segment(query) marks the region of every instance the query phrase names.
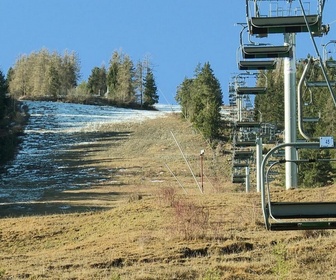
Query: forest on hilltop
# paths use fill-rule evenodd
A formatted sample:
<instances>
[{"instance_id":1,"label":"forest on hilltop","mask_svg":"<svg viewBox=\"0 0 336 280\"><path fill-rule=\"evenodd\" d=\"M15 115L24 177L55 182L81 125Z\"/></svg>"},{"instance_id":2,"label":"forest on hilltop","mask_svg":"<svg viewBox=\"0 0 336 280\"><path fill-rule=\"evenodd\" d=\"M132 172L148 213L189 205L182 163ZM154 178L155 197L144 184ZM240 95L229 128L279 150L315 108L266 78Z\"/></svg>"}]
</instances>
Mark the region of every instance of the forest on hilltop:
<instances>
[{"instance_id":1,"label":"forest on hilltop","mask_svg":"<svg viewBox=\"0 0 336 280\"><path fill-rule=\"evenodd\" d=\"M110 104L127 106L138 104L139 107L148 108L158 102L158 97L155 79L149 58L139 61L136 65L127 54L120 51L115 51L112 55L107 68L104 65L100 67L94 67L87 81L84 81L78 84L80 77L80 59L76 53L65 51L63 55L56 52L51 52L45 48L41 50L27 55L22 55L18 58L13 67L9 69L7 76L7 80L9 91L15 98L19 99L23 98L37 100L45 99L52 100L62 100L76 102L82 102L93 97L98 97L105 98Z\"/></svg>"}]
</instances>

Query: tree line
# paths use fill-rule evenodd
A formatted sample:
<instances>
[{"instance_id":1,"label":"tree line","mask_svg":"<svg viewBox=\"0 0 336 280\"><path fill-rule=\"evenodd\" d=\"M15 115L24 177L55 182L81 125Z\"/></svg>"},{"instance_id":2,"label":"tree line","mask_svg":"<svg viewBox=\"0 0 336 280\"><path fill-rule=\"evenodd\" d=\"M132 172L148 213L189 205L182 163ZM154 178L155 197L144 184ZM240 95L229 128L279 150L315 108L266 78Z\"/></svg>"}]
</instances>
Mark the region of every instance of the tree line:
<instances>
[{"instance_id":1,"label":"tree line","mask_svg":"<svg viewBox=\"0 0 336 280\"><path fill-rule=\"evenodd\" d=\"M70 90L76 87L80 74L79 58L74 52L70 53L66 52L62 55L56 52L50 53L47 49L43 49L38 52L34 52L29 55L21 55L17 60L15 64L8 72L7 78L9 85L9 90L16 98L25 97L29 98L40 97L52 97L56 98L62 96L66 96Z\"/></svg>"},{"instance_id":2,"label":"tree line","mask_svg":"<svg viewBox=\"0 0 336 280\"><path fill-rule=\"evenodd\" d=\"M56 52L49 52L46 48L28 55L21 55L7 73L7 80L9 88L9 92L16 98L39 99L72 99L83 100L93 97L97 97L104 98L117 105L121 105L138 104L142 107L148 108L158 102L159 98L154 74L148 58L143 61L139 61L135 66L129 55L119 51L114 52L107 68L104 66L93 68L87 81L84 81L78 84L80 77L80 61L78 55L74 52L65 51L62 55Z\"/></svg>"}]
</instances>

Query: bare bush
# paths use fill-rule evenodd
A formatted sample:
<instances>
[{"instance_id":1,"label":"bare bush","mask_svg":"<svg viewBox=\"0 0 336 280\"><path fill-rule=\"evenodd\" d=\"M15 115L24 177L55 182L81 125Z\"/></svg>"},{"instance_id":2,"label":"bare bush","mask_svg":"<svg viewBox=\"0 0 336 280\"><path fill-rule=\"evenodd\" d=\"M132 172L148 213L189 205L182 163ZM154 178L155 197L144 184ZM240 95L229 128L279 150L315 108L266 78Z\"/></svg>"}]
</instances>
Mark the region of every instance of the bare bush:
<instances>
[{"instance_id":1,"label":"bare bush","mask_svg":"<svg viewBox=\"0 0 336 280\"><path fill-rule=\"evenodd\" d=\"M162 187L164 188L160 188L158 192L158 196L160 200L160 201L164 203L164 205L170 206L170 207L174 205L175 200L177 192L175 188L171 187Z\"/></svg>"},{"instance_id":2,"label":"bare bush","mask_svg":"<svg viewBox=\"0 0 336 280\"><path fill-rule=\"evenodd\" d=\"M204 207L196 205L192 202L188 202L183 200L179 200L173 205L174 213L173 225L178 234L182 235L184 239L188 240L200 238L204 238L209 227L209 211Z\"/></svg>"}]
</instances>

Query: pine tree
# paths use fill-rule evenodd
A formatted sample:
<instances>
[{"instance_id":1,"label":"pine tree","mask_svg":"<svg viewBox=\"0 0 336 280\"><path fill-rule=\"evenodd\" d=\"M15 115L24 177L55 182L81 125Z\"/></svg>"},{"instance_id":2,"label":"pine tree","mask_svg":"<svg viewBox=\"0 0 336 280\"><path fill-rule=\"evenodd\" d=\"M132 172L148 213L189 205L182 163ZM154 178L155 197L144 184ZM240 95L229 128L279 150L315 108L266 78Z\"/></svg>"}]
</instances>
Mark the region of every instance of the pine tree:
<instances>
[{"instance_id":1,"label":"pine tree","mask_svg":"<svg viewBox=\"0 0 336 280\"><path fill-rule=\"evenodd\" d=\"M58 73L56 69L52 64L49 69L48 74L49 79L48 82L48 92L51 96L56 97L57 97L60 91L60 86L61 84L60 79Z\"/></svg>"},{"instance_id":2,"label":"pine tree","mask_svg":"<svg viewBox=\"0 0 336 280\"><path fill-rule=\"evenodd\" d=\"M109 64L108 74L107 76L108 94L109 92L108 98L115 100L117 99L118 81L118 76L119 70L121 63L121 54L118 53L120 52L115 51L113 54Z\"/></svg>"},{"instance_id":3,"label":"pine tree","mask_svg":"<svg viewBox=\"0 0 336 280\"><path fill-rule=\"evenodd\" d=\"M91 74L88 79L87 86L90 94L97 94L101 96L106 93L107 87L106 82L106 78L107 76L105 67L101 67L101 68L98 67L94 67L91 72Z\"/></svg>"},{"instance_id":4,"label":"pine tree","mask_svg":"<svg viewBox=\"0 0 336 280\"><path fill-rule=\"evenodd\" d=\"M143 104L145 108L148 107L150 107L159 102L159 96L157 93L157 88L154 77L153 73L150 68L147 68L147 71L144 83L144 100Z\"/></svg>"},{"instance_id":5,"label":"pine tree","mask_svg":"<svg viewBox=\"0 0 336 280\"><path fill-rule=\"evenodd\" d=\"M273 71L262 72L258 77L257 86L267 86L267 93L265 94L257 95L255 98L255 112L256 120L259 120L259 115L261 112L262 116L263 122L267 122L276 125L279 129L283 129L284 125L284 95L283 76L280 67Z\"/></svg>"},{"instance_id":6,"label":"pine tree","mask_svg":"<svg viewBox=\"0 0 336 280\"><path fill-rule=\"evenodd\" d=\"M176 99L182 107L182 111L187 118L200 130L207 139L212 140L219 136L219 131L221 124L221 116L220 112L222 103L222 93L219 81L214 75L210 65L210 63L205 63L203 67L197 66L195 70L195 79L185 79L181 86L178 89Z\"/></svg>"},{"instance_id":7,"label":"pine tree","mask_svg":"<svg viewBox=\"0 0 336 280\"><path fill-rule=\"evenodd\" d=\"M205 63L200 72L196 77L194 86L195 90L194 96L191 97L194 99L194 104L198 108L194 110L195 114L194 122L196 126L202 131L205 137L211 140L217 137L219 130L221 117L220 112L221 107L222 103L222 93L219 81L217 79L214 75L210 65L210 63Z\"/></svg>"},{"instance_id":8,"label":"pine tree","mask_svg":"<svg viewBox=\"0 0 336 280\"><path fill-rule=\"evenodd\" d=\"M2 120L6 113L6 94L8 90L7 82L1 70L0 71L0 121Z\"/></svg>"},{"instance_id":9,"label":"pine tree","mask_svg":"<svg viewBox=\"0 0 336 280\"><path fill-rule=\"evenodd\" d=\"M191 114L192 106L191 94L192 90L193 82L195 80L191 79L185 78L181 85L178 88L177 93L175 97L175 99L181 106L182 113L185 118L189 118Z\"/></svg>"},{"instance_id":10,"label":"pine tree","mask_svg":"<svg viewBox=\"0 0 336 280\"><path fill-rule=\"evenodd\" d=\"M299 165L299 183L306 187L318 187L325 186L333 182L333 177L332 175L333 171L332 167L331 162L327 161L318 161L314 163L302 164ZM330 150L315 151L317 150L303 150L299 152L301 158L310 159L323 159L330 158Z\"/></svg>"}]
</instances>

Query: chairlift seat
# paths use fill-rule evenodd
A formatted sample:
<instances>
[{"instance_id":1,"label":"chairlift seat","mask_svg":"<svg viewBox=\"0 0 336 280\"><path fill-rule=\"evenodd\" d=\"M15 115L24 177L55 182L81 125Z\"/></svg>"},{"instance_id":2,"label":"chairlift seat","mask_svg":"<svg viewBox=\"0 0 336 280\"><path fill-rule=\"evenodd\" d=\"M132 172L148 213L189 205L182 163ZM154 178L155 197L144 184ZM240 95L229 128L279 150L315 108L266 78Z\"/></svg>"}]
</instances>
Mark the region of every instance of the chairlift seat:
<instances>
[{"instance_id":1,"label":"chairlift seat","mask_svg":"<svg viewBox=\"0 0 336 280\"><path fill-rule=\"evenodd\" d=\"M264 35L278 33L294 33L309 32L309 31L306 25L305 16L281 16L279 17L253 17L249 18L248 22L249 30L250 34L255 35ZM318 15L307 15L306 18L311 31L316 34L321 34L321 17Z\"/></svg>"},{"instance_id":2,"label":"chairlift seat","mask_svg":"<svg viewBox=\"0 0 336 280\"><path fill-rule=\"evenodd\" d=\"M236 89L236 93L239 95L249 95L254 94L265 94L267 89L268 88L262 87L237 87Z\"/></svg>"},{"instance_id":3,"label":"chairlift seat","mask_svg":"<svg viewBox=\"0 0 336 280\"><path fill-rule=\"evenodd\" d=\"M271 70L275 69L276 65L276 61L274 60L266 60L248 61L244 60L238 62L238 69L241 70Z\"/></svg>"},{"instance_id":4,"label":"chairlift seat","mask_svg":"<svg viewBox=\"0 0 336 280\"><path fill-rule=\"evenodd\" d=\"M233 177L232 179L232 183L245 183L245 175L244 178L237 178Z\"/></svg>"},{"instance_id":5,"label":"chairlift seat","mask_svg":"<svg viewBox=\"0 0 336 280\"><path fill-rule=\"evenodd\" d=\"M248 163L234 163L233 166L233 168L242 168L250 166L248 164Z\"/></svg>"},{"instance_id":6,"label":"chairlift seat","mask_svg":"<svg viewBox=\"0 0 336 280\"><path fill-rule=\"evenodd\" d=\"M327 68L336 68L336 60L329 60L325 61L325 64Z\"/></svg>"},{"instance_id":7,"label":"chairlift seat","mask_svg":"<svg viewBox=\"0 0 336 280\"><path fill-rule=\"evenodd\" d=\"M336 229L336 221L316 221L312 222L289 222L271 223L269 226L269 230L274 231L278 231L299 230L315 230L332 229Z\"/></svg>"},{"instance_id":8,"label":"chairlift seat","mask_svg":"<svg viewBox=\"0 0 336 280\"><path fill-rule=\"evenodd\" d=\"M234 179L245 179L246 177L246 175L244 174L233 174L232 177Z\"/></svg>"},{"instance_id":9,"label":"chairlift seat","mask_svg":"<svg viewBox=\"0 0 336 280\"><path fill-rule=\"evenodd\" d=\"M234 159L248 159L252 157L253 156L253 152L251 151L235 151L234 155Z\"/></svg>"},{"instance_id":10,"label":"chairlift seat","mask_svg":"<svg viewBox=\"0 0 336 280\"><path fill-rule=\"evenodd\" d=\"M235 124L237 128L246 127L250 128L251 127L260 127L260 123L258 122L236 122Z\"/></svg>"},{"instance_id":11,"label":"chairlift seat","mask_svg":"<svg viewBox=\"0 0 336 280\"><path fill-rule=\"evenodd\" d=\"M270 210L267 204L266 209L268 208L270 215L276 219L309 219L332 218L336 218L336 202L270 202Z\"/></svg>"},{"instance_id":12,"label":"chairlift seat","mask_svg":"<svg viewBox=\"0 0 336 280\"><path fill-rule=\"evenodd\" d=\"M315 123L319 122L320 118L321 117L305 117L301 120L304 122Z\"/></svg>"},{"instance_id":13,"label":"chairlift seat","mask_svg":"<svg viewBox=\"0 0 336 280\"><path fill-rule=\"evenodd\" d=\"M287 46L283 45L279 46L269 46L251 45L247 45L242 47L242 55L244 59L268 58L276 58L293 57L293 51L291 46Z\"/></svg>"},{"instance_id":14,"label":"chairlift seat","mask_svg":"<svg viewBox=\"0 0 336 280\"><path fill-rule=\"evenodd\" d=\"M269 171L268 174L270 176L279 175L279 172L275 171Z\"/></svg>"},{"instance_id":15,"label":"chairlift seat","mask_svg":"<svg viewBox=\"0 0 336 280\"><path fill-rule=\"evenodd\" d=\"M238 147L248 147L255 146L256 144L256 142L254 141L237 141L236 143L235 141L235 146Z\"/></svg>"},{"instance_id":16,"label":"chairlift seat","mask_svg":"<svg viewBox=\"0 0 336 280\"><path fill-rule=\"evenodd\" d=\"M326 81L306 81L305 84L308 87L326 87L328 86ZM336 86L336 81L329 81L331 87L332 85L332 87Z\"/></svg>"}]
</instances>

